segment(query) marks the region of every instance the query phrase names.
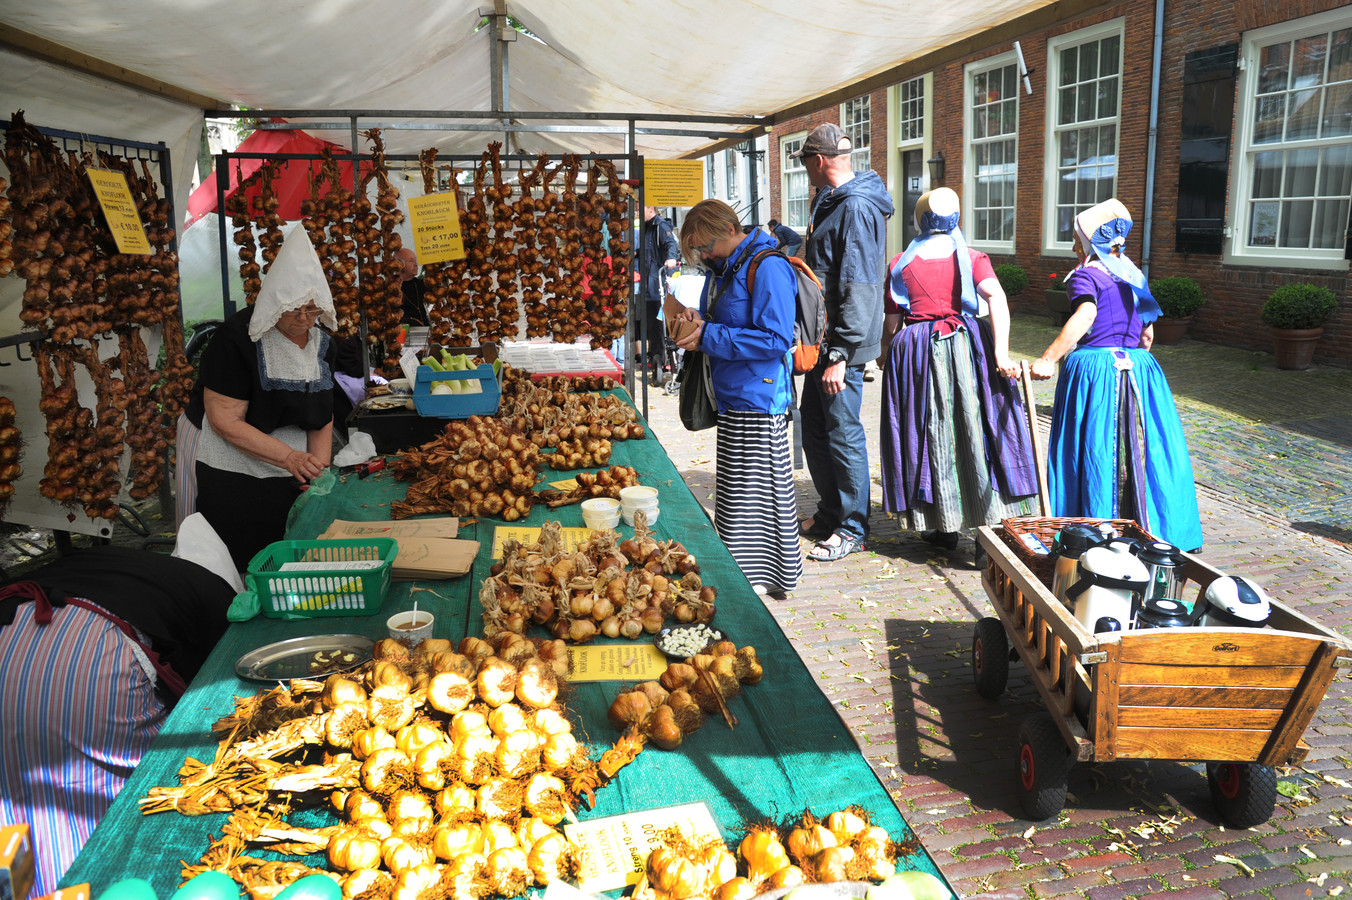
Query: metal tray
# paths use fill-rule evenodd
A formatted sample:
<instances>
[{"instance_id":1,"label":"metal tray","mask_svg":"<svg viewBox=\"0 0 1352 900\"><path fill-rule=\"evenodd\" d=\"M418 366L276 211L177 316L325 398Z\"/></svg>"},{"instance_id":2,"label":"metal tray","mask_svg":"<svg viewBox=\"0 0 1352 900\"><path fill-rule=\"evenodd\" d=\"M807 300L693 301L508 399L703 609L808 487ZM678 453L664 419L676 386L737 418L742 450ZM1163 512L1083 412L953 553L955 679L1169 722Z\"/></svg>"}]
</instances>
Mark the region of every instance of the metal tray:
<instances>
[{"instance_id":1,"label":"metal tray","mask_svg":"<svg viewBox=\"0 0 1352 900\"><path fill-rule=\"evenodd\" d=\"M357 634L329 634L288 639L263 646L241 656L235 665L235 673L244 680L273 681L297 678L323 678L327 675L349 671L360 666L372 657L374 642L371 638ZM317 671L312 666L316 654L328 654L333 652L351 653L355 658L349 663L330 664Z\"/></svg>"},{"instance_id":2,"label":"metal tray","mask_svg":"<svg viewBox=\"0 0 1352 900\"><path fill-rule=\"evenodd\" d=\"M702 627L713 633L708 642L713 643L727 639L726 633L720 629L711 625L698 625L693 623L664 627L654 635L653 642L657 649L669 659L679 661L687 659L687 655L669 653L663 646L666 638L672 635Z\"/></svg>"}]
</instances>

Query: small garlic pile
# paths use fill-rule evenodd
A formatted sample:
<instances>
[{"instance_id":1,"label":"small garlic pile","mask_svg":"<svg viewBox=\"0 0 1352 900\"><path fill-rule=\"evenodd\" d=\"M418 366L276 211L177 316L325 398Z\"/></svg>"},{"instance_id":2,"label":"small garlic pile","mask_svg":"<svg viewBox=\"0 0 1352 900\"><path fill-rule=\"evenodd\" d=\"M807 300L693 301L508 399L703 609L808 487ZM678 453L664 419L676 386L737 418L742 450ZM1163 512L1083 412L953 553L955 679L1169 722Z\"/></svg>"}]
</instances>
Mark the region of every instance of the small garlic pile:
<instances>
[{"instance_id":1,"label":"small garlic pile","mask_svg":"<svg viewBox=\"0 0 1352 900\"><path fill-rule=\"evenodd\" d=\"M479 592L486 635L493 636L505 631L522 633L533 624L544 625L555 637L581 644L598 636L634 638L659 632L669 615L681 622L709 621L714 615L716 594L714 587L702 583L695 558L677 541L656 542L645 524L635 526L635 538L620 542L614 531L595 532L572 553L565 552L559 522L545 522L537 541L528 546L512 539L504 543L502 560L493 565Z\"/></svg>"},{"instance_id":2,"label":"small garlic pile","mask_svg":"<svg viewBox=\"0 0 1352 900\"><path fill-rule=\"evenodd\" d=\"M691 841L675 828L661 835L661 843L648 856L645 873L632 895L637 900L681 900L698 897L716 900L746 900L764 892L805 884L847 881L883 881L895 873L897 856L914 851L918 844L892 842L884 829L871 824L869 814L856 806L829 814L823 821L806 810L796 824L786 829L770 824L752 826L741 840L735 857L719 841L705 842Z\"/></svg>"},{"instance_id":3,"label":"small garlic pile","mask_svg":"<svg viewBox=\"0 0 1352 900\"><path fill-rule=\"evenodd\" d=\"M721 641L684 663L672 663L657 681L644 682L619 694L609 707L608 718L614 727L622 731L632 727L644 734L660 749L673 750L679 747L685 737L703 726L706 714L713 715L724 711L726 700L740 693L742 686L759 683L763 675L763 669L752 646L738 648L731 641Z\"/></svg>"}]
</instances>

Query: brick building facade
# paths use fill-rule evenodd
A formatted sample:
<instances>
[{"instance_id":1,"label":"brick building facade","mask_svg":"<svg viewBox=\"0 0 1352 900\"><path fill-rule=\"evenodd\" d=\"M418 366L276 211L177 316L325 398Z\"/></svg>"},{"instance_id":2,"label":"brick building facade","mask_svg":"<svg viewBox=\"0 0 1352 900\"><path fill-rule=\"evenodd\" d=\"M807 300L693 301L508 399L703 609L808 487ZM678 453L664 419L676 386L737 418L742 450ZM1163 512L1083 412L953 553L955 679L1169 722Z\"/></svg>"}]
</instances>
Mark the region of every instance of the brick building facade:
<instances>
[{"instance_id":1,"label":"brick building facade","mask_svg":"<svg viewBox=\"0 0 1352 900\"><path fill-rule=\"evenodd\" d=\"M1264 301L1277 285L1304 280L1332 289L1340 303L1318 346L1316 362L1352 367L1352 286L1343 252L1352 193L1352 7L1334 0L1241 1L1203 3L1167 5L1162 41L1152 206L1147 204L1155 4L1122 3L1063 21L1022 28L1018 21L964 45L978 48L928 66L899 66L896 83L869 89L870 161L903 209L898 123L888 119L899 107L898 84L924 81L924 139L925 157L945 159L943 183L963 196L963 228L969 242L990 254L994 263L1013 262L1027 270L1031 288L1010 302L1015 314L1043 314L1042 286L1075 264L1067 226L1075 211L1113 194L1130 208L1135 222L1126 253L1149 268L1150 278L1185 274L1199 281L1209 300L1195 316L1192 337L1233 346L1270 350L1270 332L1258 317ZM844 103L834 103L774 125L769 152L771 213L786 222L784 146L825 120L842 123ZM1020 73L1012 42L1017 40L1030 73L1031 94L1018 84L1017 111L1009 110L1009 75ZM894 254L904 246L900 215L889 224L889 248ZM1269 146L1272 121L1287 128ZM1289 69L1286 91L1271 86ZM1003 153L1012 153L1017 169L1011 176ZM919 189L934 187L927 166ZM1096 140L1111 153L1084 150ZM1263 180L1276 166L1276 188ZM1284 103L1286 112L1271 115L1272 103Z\"/></svg>"}]
</instances>

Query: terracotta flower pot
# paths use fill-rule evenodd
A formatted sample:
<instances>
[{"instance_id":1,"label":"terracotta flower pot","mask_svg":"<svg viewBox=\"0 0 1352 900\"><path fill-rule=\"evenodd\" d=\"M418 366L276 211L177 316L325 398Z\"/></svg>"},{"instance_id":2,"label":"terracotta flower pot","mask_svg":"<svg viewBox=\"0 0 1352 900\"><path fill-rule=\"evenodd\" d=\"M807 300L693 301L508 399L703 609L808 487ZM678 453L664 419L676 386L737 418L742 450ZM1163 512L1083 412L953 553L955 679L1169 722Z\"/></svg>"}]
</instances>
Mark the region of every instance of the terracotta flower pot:
<instances>
[{"instance_id":1,"label":"terracotta flower pot","mask_svg":"<svg viewBox=\"0 0 1352 900\"><path fill-rule=\"evenodd\" d=\"M1285 370L1303 370L1308 368L1311 364L1317 343L1323 332L1323 327L1308 329L1271 329L1274 335L1276 364L1277 368Z\"/></svg>"},{"instance_id":2,"label":"terracotta flower pot","mask_svg":"<svg viewBox=\"0 0 1352 900\"><path fill-rule=\"evenodd\" d=\"M1067 293L1064 289L1045 289L1044 292L1047 306L1053 323L1059 326L1064 325L1069 318L1071 311Z\"/></svg>"},{"instance_id":3,"label":"terracotta flower pot","mask_svg":"<svg viewBox=\"0 0 1352 900\"><path fill-rule=\"evenodd\" d=\"M1173 318L1159 317L1154 323L1154 343L1165 345L1177 344L1185 337L1193 317L1189 316L1181 318Z\"/></svg>"}]
</instances>

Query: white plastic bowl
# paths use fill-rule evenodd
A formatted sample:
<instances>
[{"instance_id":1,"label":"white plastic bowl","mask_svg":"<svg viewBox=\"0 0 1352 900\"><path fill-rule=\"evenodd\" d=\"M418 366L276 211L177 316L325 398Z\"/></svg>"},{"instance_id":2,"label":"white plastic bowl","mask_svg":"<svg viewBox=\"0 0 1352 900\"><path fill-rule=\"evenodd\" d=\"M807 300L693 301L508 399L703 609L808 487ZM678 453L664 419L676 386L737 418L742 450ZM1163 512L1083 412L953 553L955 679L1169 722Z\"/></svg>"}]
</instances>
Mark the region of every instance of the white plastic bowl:
<instances>
[{"instance_id":1,"label":"white plastic bowl","mask_svg":"<svg viewBox=\"0 0 1352 900\"><path fill-rule=\"evenodd\" d=\"M649 527L653 526L657 521L659 514L659 509L655 507L651 509L643 510L646 516ZM622 509L621 516L626 524L630 526L634 525L635 516L636 510Z\"/></svg>"},{"instance_id":2,"label":"white plastic bowl","mask_svg":"<svg viewBox=\"0 0 1352 900\"><path fill-rule=\"evenodd\" d=\"M613 529L619 524L621 511L619 501L609 498L591 498L581 503L584 524L593 530Z\"/></svg>"},{"instance_id":3,"label":"white plastic bowl","mask_svg":"<svg viewBox=\"0 0 1352 900\"><path fill-rule=\"evenodd\" d=\"M654 487L638 485L621 488L620 495L621 506L625 508L642 508L644 504L656 504L658 499L658 490Z\"/></svg>"}]
</instances>

